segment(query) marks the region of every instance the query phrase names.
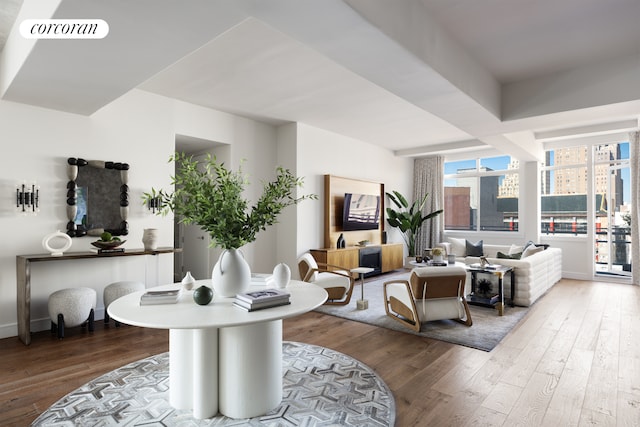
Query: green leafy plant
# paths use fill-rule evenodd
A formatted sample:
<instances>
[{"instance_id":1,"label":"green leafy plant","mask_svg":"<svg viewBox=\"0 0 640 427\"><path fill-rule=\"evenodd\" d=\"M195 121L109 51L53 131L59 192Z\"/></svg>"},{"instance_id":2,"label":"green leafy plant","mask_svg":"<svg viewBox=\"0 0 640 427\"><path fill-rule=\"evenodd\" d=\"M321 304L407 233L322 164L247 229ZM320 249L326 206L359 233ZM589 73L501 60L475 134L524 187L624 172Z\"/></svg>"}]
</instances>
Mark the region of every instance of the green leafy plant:
<instances>
[{"instance_id":1,"label":"green leafy plant","mask_svg":"<svg viewBox=\"0 0 640 427\"><path fill-rule=\"evenodd\" d=\"M403 234L403 238L408 247L408 256L415 256L415 239L417 234L425 221L441 214L444 210L437 210L422 217L422 210L425 204L429 194L425 194L420 200L416 200L410 205L405 197L396 190L391 193L386 193L389 199L398 209L394 209L389 206L386 210L388 223L391 227L398 228Z\"/></svg>"},{"instance_id":2,"label":"green leafy plant","mask_svg":"<svg viewBox=\"0 0 640 427\"><path fill-rule=\"evenodd\" d=\"M255 240L258 232L277 222L278 215L288 206L296 204L305 199L317 199L317 195L313 194L295 197L295 188L303 186L303 179L293 176L290 171L281 167L277 167L275 180L264 184L262 196L249 208L249 201L241 196L249 182L247 176L243 174L240 168L236 171L231 171L209 154L200 168L199 162L187 154L178 152L171 156L170 161L176 162L176 174L171 178L175 189L173 193L153 190L149 193L144 193L143 200L146 204L152 199L160 201L160 209L156 212L164 216L171 210L183 224L197 224L209 233L212 239L211 246L219 246L225 249L237 249Z\"/></svg>"}]
</instances>

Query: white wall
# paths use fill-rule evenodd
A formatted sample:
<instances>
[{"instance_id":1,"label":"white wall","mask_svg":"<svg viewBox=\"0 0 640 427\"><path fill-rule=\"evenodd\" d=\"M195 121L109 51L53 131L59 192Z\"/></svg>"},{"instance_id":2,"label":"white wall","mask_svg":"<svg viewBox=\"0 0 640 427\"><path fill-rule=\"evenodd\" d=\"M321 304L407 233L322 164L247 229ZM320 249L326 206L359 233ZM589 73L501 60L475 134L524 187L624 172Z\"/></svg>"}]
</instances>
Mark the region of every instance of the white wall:
<instances>
[{"instance_id":1,"label":"white wall","mask_svg":"<svg viewBox=\"0 0 640 427\"><path fill-rule=\"evenodd\" d=\"M298 277L296 258L308 250L324 247L324 208L323 204L324 184L324 175L329 174L343 177L385 183L385 191L397 190L405 194L410 194L413 190L413 159L396 157L391 151L357 140L304 124L297 123L297 175L305 178L304 193L313 193L319 196L318 201L305 201L297 206L297 223L296 254L288 253L286 262L295 267L292 271L294 277ZM389 242L402 242L402 238L397 230L384 227L390 231Z\"/></svg>"},{"instance_id":2,"label":"white wall","mask_svg":"<svg viewBox=\"0 0 640 427\"><path fill-rule=\"evenodd\" d=\"M173 246L173 218L151 215L141 202L142 193L152 188L168 187L174 167L167 161L175 148L175 135L180 134L232 144L232 166L236 168L241 159L247 159L243 170L248 173L254 186L273 177L273 169L276 159L276 129L270 125L134 90L89 117L59 112L0 100L0 136L4 149L0 171L0 230L4 242L0 247L0 338L17 335L16 316L16 255L43 253L42 237L54 231L66 229L66 158L73 157L126 162L130 164L130 232L124 247L130 249L141 249L143 228L159 228L159 246ZM49 323L46 303L49 293L64 287L83 286L95 287L99 296L97 317L102 318L102 288L113 281L125 279L141 280L151 286L172 281L173 255L161 255L89 260L32 263L32 330L48 329ZM18 215L13 211L16 183L36 180L41 188L41 212L35 217ZM260 234L256 243L246 250L248 261L257 269L274 268L276 257L273 248L275 231L269 230ZM72 251L85 251L91 248L92 237L73 238ZM252 187L248 192L251 198L258 190Z\"/></svg>"}]
</instances>

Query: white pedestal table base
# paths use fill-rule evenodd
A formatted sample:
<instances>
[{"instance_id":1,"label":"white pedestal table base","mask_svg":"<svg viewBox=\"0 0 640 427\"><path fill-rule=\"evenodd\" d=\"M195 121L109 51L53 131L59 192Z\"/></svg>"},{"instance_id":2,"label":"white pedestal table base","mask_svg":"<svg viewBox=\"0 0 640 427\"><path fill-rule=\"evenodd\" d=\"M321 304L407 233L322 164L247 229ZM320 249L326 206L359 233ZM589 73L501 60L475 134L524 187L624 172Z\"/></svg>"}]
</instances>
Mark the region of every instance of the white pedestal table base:
<instances>
[{"instance_id":1,"label":"white pedestal table base","mask_svg":"<svg viewBox=\"0 0 640 427\"><path fill-rule=\"evenodd\" d=\"M203 419L214 417L218 412L218 328L208 328L206 329L170 329L170 384L169 388L170 398L170 404L177 409L192 409L194 418Z\"/></svg>"},{"instance_id":2,"label":"white pedestal table base","mask_svg":"<svg viewBox=\"0 0 640 427\"><path fill-rule=\"evenodd\" d=\"M219 329L219 397L219 405L220 413L232 418L250 418L265 414L278 406L282 400L283 377L282 368L282 319L253 324L223 328Z\"/></svg>"}]
</instances>

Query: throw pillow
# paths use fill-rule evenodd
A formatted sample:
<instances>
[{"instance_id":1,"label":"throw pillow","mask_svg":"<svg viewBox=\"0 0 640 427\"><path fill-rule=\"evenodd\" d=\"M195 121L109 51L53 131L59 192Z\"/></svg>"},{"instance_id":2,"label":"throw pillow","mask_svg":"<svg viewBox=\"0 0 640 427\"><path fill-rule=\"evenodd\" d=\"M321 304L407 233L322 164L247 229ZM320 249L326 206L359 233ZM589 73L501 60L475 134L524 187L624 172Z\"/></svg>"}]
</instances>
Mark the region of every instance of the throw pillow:
<instances>
[{"instance_id":1,"label":"throw pillow","mask_svg":"<svg viewBox=\"0 0 640 427\"><path fill-rule=\"evenodd\" d=\"M530 246L541 247L545 250L551 245L547 244L537 244L530 240L529 241L525 243L524 248L525 249Z\"/></svg>"},{"instance_id":2,"label":"throw pillow","mask_svg":"<svg viewBox=\"0 0 640 427\"><path fill-rule=\"evenodd\" d=\"M528 245L522 254L521 259L523 259L536 253L543 251L544 249L543 247L539 247L534 244L530 245Z\"/></svg>"},{"instance_id":3,"label":"throw pillow","mask_svg":"<svg viewBox=\"0 0 640 427\"><path fill-rule=\"evenodd\" d=\"M517 259L517 260L521 259L522 255L522 252L510 254L505 254L501 252L497 252L497 258L502 259Z\"/></svg>"},{"instance_id":4,"label":"throw pillow","mask_svg":"<svg viewBox=\"0 0 640 427\"><path fill-rule=\"evenodd\" d=\"M515 245L516 244L512 244L510 247L508 254L510 255L519 253L521 254L524 249L524 247Z\"/></svg>"},{"instance_id":5,"label":"throw pillow","mask_svg":"<svg viewBox=\"0 0 640 427\"><path fill-rule=\"evenodd\" d=\"M451 253L455 255L457 257L465 257L466 255L466 243L465 239L453 238L448 238L448 239L450 243L450 247Z\"/></svg>"},{"instance_id":6,"label":"throw pillow","mask_svg":"<svg viewBox=\"0 0 640 427\"><path fill-rule=\"evenodd\" d=\"M467 240L465 240L466 252L467 256L472 256L479 257L484 255L483 250L483 240L481 240L474 244L470 242Z\"/></svg>"}]
</instances>

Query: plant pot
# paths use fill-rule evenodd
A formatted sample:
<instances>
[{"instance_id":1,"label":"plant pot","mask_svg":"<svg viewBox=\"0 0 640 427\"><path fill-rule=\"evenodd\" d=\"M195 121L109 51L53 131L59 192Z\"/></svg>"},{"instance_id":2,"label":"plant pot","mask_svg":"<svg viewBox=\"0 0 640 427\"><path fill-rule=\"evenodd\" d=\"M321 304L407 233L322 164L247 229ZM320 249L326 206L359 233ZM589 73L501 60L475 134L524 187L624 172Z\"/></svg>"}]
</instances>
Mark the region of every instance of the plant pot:
<instances>
[{"instance_id":1,"label":"plant pot","mask_svg":"<svg viewBox=\"0 0 640 427\"><path fill-rule=\"evenodd\" d=\"M222 297L233 297L237 294L246 292L249 288L251 281L251 273L250 268L239 249L229 249L223 251L215 265L212 272L212 285L215 293Z\"/></svg>"}]
</instances>

